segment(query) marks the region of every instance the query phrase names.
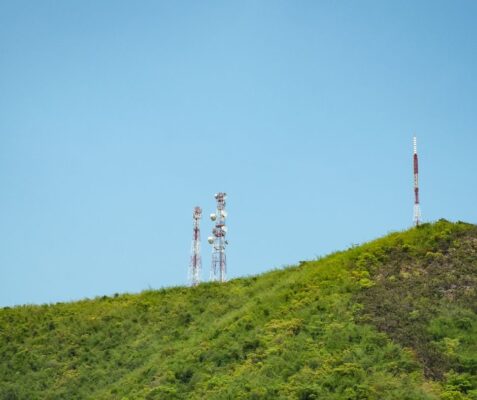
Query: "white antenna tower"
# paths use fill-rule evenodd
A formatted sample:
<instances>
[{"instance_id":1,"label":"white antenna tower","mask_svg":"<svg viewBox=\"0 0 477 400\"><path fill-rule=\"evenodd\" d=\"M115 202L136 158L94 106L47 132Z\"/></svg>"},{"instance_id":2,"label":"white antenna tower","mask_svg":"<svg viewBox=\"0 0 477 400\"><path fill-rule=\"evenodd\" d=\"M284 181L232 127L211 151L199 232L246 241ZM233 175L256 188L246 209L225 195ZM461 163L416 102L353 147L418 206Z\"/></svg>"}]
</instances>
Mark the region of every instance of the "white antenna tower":
<instances>
[{"instance_id":1,"label":"white antenna tower","mask_svg":"<svg viewBox=\"0 0 477 400\"><path fill-rule=\"evenodd\" d=\"M414 179L414 197L413 220L414 226L418 226L421 222L421 216L419 196L419 181L418 177L419 173L418 163L417 144L417 139L415 135L413 138L413 157Z\"/></svg>"},{"instance_id":2,"label":"white antenna tower","mask_svg":"<svg viewBox=\"0 0 477 400\"><path fill-rule=\"evenodd\" d=\"M189 279L191 286L197 286L200 282L201 259L200 248L200 221L202 213L202 209L198 206L194 208L193 215L193 234L191 250L191 255L189 271Z\"/></svg>"},{"instance_id":3,"label":"white antenna tower","mask_svg":"<svg viewBox=\"0 0 477 400\"><path fill-rule=\"evenodd\" d=\"M213 281L226 282L226 257L225 248L228 243L225 237L227 233L227 228L225 221L227 217L227 213L225 209L227 194L221 192L214 195L217 203L216 213L210 214L211 221L215 221L215 226L212 231L212 236L208 236L208 241L212 246L211 280Z\"/></svg>"}]
</instances>

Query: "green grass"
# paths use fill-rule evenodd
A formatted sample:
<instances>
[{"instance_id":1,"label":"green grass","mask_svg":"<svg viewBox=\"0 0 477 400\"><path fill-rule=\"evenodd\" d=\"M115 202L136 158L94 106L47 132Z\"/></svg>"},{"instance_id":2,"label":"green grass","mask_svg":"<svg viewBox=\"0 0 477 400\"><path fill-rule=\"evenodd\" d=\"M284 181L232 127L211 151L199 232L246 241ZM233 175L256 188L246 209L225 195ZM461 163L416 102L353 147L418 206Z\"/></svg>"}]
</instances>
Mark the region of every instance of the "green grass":
<instances>
[{"instance_id":1,"label":"green grass","mask_svg":"<svg viewBox=\"0 0 477 400\"><path fill-rule=\"evenodd\" d=\"M380 399L430 399L477 400L477 226L441 221L404 232L394 233L383 238L315 261L249 278L236 279L225 284L206 283L194 288L176 288L52 305L15 307L0 309L0 399L302 399Z\"/></svg>"}]
</instances>

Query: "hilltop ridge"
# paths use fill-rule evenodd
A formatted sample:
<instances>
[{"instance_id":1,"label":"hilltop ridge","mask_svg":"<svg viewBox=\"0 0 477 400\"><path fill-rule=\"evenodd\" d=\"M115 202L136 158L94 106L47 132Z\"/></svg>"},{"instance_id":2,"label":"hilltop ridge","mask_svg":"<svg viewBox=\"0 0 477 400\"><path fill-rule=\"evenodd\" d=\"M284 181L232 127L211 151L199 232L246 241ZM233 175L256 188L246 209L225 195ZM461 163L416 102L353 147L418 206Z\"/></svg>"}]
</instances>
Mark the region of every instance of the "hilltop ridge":
<instances>
[{"instance_id":1,"label":"hilltop ridge","mask_svg":"<svg viewBox=\"0 0 477 400\"><path fill-rule=\"evenodd\" d=\"M477 226L441 220L402 232L392 233L380 239L295 266L252 277L235 279L224 284L205 283L193 288L181 287L50 305L9 307L0 310L0 399L26 399L297 399L302 400L321 399L410 399L477 400Z\"/></svg>"}]
</instances>

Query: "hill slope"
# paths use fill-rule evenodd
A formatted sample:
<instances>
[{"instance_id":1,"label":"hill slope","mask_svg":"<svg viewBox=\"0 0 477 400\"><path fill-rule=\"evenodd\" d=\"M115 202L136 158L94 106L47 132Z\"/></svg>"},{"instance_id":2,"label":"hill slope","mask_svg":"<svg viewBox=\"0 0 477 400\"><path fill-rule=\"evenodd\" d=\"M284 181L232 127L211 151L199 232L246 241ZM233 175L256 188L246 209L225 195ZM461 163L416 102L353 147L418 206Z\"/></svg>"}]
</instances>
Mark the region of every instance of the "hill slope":
<instances>
[{"instance_id":1,"label":"hill slope","mask_svg":"<svg viewBox=\"0 0 477 400\"><path fill-rule=\"evenodd\" d=\"M477 399L477 226L462 223L452 224L443 220L401 233L394 233L376 241L287 269L273 271L260 276L234 280L225 284L206 283L194 288L175 288L62 304L5 308L0 311L0 399L357 399Z\"/></svg>"}]
</instances>

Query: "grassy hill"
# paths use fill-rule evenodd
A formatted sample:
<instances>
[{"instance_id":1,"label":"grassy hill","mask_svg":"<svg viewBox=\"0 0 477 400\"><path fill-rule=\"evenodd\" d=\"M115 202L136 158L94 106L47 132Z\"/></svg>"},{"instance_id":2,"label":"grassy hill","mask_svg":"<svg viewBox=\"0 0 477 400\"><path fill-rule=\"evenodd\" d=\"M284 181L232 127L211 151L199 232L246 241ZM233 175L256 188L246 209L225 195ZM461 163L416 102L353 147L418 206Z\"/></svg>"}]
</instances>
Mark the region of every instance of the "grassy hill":
<instances>
[{"instance_id":1,"label":"grassy hill","mask_svg":"<svg viewBox=\"0 0 477 400\"><path fill-rule=\"evenodd\" d=\"M0 399L287 399L346 399L350 400L369 399L441 399L446 400L477 399L477 226L441 220L409 231L391 234L381 239L293 267L222 284L206 283L194 288L183 287L52 305L15 307L0 309Z\"/></svg>"}]
</instances>

